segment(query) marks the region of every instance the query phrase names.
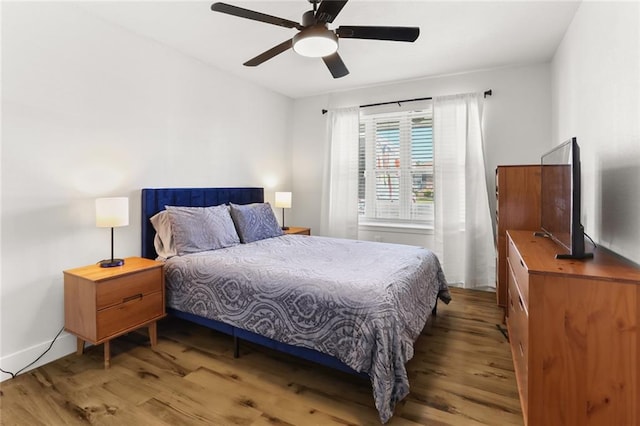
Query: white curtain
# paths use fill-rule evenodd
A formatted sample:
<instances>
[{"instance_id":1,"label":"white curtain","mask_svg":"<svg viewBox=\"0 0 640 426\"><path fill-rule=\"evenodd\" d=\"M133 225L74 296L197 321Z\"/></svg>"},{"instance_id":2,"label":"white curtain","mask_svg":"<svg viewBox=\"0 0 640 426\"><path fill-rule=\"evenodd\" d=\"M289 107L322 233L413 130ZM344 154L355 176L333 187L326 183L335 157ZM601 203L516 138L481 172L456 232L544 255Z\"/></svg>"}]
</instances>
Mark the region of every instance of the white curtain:
<instances>
[{"instance_id":1,"label":"white curtain","mask_svg":"<svg viewBox=\"0 0 640 426\"><path fill-rule=\"evenodd\" d=\"M446 278L449 283L467 288L484 287L495 287L495 252L491 219L486 182L481 125L481 111L482 94L464 94L434 98L434 152L435 206L435 244L434 251L440 259Z\"/></svg>"},{"instance_id":2,"label":"white curtain","mask_svg":"<svg viewBox=\"0 0 640 426\"><path fill-rule=\"evenodd\" d=\"M358 227L358 153L359 131L359 107L353 107L329 111L328 124L328 133L329 139L326 152L322 201L321 224L320 234L333 237L357 239Z\"/></svg>"}]
</instances>

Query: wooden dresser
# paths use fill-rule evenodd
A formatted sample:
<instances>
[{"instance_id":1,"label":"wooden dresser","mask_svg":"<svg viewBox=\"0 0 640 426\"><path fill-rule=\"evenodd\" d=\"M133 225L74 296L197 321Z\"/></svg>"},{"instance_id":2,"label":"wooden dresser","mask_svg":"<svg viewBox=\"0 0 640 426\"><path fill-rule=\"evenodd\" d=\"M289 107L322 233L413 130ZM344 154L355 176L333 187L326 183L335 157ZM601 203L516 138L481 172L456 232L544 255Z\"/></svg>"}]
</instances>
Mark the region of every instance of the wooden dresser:
<instances>
[{"instance_id":1,"label":"wooden dresser","mask_svg":"<svg viewBox=\"0 0 640 426\"><path fill-rule=\"evenodd\" d=\"M507 324L525 425L532 426L553 426L558 425L587 426L640 425L640 269L602 249L596 249L593 260L556 260L557 246L549 238L535 237L531 231L509 231L507 233L508 246L507 253L509 291Z\"/></svg>"},{"instance_id":2,"label":"wooden dresser","mask_svg":"<svg viewBox=\"0 0 640 426\"><path fill-rule=\"evenodd\" d=\"M515 165L513 166L497 166L496 171L496 239L498 251L498 256L496 260L496 291L497 303L506 310L507 304L507 287L508 289L506 254L507 249L506 236L506 230L510 229L535 230L540 230L541 205L540 200L540 165Z\"/></svg>"}]
</instances>

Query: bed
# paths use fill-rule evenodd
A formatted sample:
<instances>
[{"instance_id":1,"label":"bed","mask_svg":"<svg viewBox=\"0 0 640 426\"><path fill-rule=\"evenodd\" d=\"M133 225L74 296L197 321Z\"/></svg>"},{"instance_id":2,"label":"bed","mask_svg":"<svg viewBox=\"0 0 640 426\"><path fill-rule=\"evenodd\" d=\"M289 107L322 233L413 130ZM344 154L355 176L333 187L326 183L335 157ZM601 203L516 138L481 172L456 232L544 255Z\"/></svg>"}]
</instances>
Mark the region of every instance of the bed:
<instances>
[{"instance_id":1,"label":"bed","mask_svg":"<svg viewBox=\"0 0 640 426\"><path fill-rule=\"evenodd\" d=\"M450 297L445 279L436 256L428 250L409 246L296 235L278 235L273 237L170 257L165 262L165 279L168 314L232 335L237 357L239 340L246 340L337 369L370 378L374 399L382 423L386 423L391 417L396 404L408 394L409 386L405 364L413 355L413 344L435 308L438 298L448 303ZM166 188L142 190L142 256L151 259L158 257L154 243L156 232L151 220L167 206L198 207L229 205L228 209L255 206L265 201L263 188ZM235 209L233 213L235 228L243 226L234 216Z\"/></svg>"}]
</instances>

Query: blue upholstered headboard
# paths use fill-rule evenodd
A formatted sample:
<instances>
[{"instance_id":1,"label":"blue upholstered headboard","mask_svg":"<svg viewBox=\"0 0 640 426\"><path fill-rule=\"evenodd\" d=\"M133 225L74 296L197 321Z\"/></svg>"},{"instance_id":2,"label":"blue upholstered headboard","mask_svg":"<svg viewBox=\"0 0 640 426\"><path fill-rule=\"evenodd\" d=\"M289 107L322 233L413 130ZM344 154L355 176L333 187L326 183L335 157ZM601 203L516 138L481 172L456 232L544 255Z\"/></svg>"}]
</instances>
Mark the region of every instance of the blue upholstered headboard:
<instances>
[{"instance_id":1,"label":"blue upholstered headboard","mask_svg":"<svg viewBox=\"0 0 640 426\"><path fill-rule=\"evenodd\" d=\"M250 187L241 187L239 188L151 188L142 189L141 207L142 211L141 242L141 256L154 260L157 256L154 246L155 231L149 219L168 205L175 206L185 206L206 207L229 203L240 204L246 204L258 202L264 202L264 188Z\"/></svg>"}]
</instances>

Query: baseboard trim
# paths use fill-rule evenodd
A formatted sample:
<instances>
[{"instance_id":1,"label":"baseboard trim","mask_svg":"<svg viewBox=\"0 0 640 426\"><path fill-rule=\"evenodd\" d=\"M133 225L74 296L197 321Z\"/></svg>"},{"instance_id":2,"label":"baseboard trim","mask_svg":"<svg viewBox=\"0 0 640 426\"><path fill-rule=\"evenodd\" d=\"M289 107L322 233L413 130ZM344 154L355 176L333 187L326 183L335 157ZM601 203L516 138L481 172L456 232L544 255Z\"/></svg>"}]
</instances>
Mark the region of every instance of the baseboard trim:
<instances>
[{"instance_id":1,"label":"baseboard trim","mask_svg":"<svg viewBox=\"0 0 640 426\"><path fill-rule=\"evenodd\" d=\"M51 345L52 339L6 356L0 358L0 366L3 370L15 373L36 359ZM75 352L77 347L75 336L64 331L57 339L49 351L39 360L31 366L20 373L21 374L58 359ZM12 378L11 375L0 372L0 382Z\"/></svg>"}]
</instances>

